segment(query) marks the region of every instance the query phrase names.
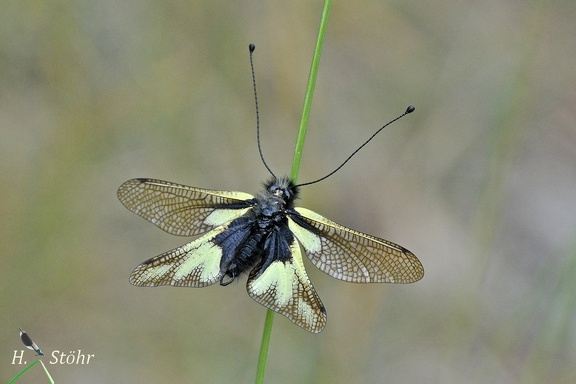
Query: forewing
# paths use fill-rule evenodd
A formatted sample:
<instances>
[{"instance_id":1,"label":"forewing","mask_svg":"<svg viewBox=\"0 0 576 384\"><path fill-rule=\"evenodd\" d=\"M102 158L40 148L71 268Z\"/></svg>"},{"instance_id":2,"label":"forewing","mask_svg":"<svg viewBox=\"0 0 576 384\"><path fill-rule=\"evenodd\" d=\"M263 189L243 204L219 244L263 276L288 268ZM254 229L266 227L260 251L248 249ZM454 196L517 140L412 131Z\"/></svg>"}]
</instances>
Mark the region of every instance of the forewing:
<instances>
[{"instance_id":1,"label":"forewing","mask_svg":"<svg viewBox=\"0 0 576 384\"><path fill-rule=\"evenodd\" d=\"M303 208L295 208L297 215L293 214L289 215L289 227L303 247L307 256L315 266L333 277L346 281L361 283L381 282L392 283L410 283L420 280L424 274L423 266L413 253L401 246L388 241L344 227L310 210Z\"/></svg>"},{"instance_id":2,"label":"forewing","mask_svg":"<svg viewBox=\"0 0 576 384\"><path fill-rule=\"evenodd\" d=\"M219 282L223 274L220 271L220 262L222 255L222 249L215 243L214 238L227 229L227 226L220 226L201 237L183 246L164 253L148 260L136 267L130 276L130 283L136 286L157 286L168 285L184 287L204 287Z\"/></svg>"},{"instance_id":3,"label":"forewing","mask_svg":"<svg viewBox=\"0 0 576 384\"><path fill-rule=\"evenodd\" d=\"M299 244L294 240L290 247L292 257L285 261L274 261L260 274L256 277L256 268L251 272L247 282L247 290L250 296L257 302L286 317L297 325L310 332L319 333L326 325L326 311L317 293L309 280L304 268Z\"/></svg>"},{"instance_id":4,"label":"forewing","mask_svg":"<svg viewBox=\"0 0 576 384\"><path fill-rule=\"evenodd\" d=\"M154 224L165 231L174 235L189 236L205 233L242 215L250 209L251 205L249 201L255 197L244 192L218 191L197 188L154 179L131 179L121 185L117 193L119 199L126 208Z\"/></svg>"}]
</instances>

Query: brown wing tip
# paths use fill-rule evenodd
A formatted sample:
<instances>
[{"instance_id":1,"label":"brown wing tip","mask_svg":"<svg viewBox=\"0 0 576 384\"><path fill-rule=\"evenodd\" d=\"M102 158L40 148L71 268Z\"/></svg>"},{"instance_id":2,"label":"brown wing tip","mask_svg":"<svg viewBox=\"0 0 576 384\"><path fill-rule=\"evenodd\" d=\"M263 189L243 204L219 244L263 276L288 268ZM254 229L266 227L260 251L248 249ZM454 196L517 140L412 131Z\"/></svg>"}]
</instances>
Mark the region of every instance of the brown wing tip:
<instances>
[{"instance_id":1,"label":"brown wing tip","mask_svg":"<svg viewBox=\"0 0 576 384\"><path fill-rule=\"evenodd\" d=\"M405 256L409 259L409 262L403 267L406 272L406 279L401 283L412 283L416 282L420 280L424 277L424 269L422 264L418 258L411 252L403 247L403 252Z\"/></svg>"}]
</instances>

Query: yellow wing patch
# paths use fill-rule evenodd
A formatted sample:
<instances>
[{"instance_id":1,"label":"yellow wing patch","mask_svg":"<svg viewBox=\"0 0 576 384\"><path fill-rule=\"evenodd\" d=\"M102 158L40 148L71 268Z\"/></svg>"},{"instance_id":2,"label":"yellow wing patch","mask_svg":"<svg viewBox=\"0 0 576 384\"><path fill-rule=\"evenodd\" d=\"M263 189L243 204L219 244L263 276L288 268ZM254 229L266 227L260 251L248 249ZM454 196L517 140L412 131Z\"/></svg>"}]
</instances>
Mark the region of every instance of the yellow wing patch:
<instances>
[{"instance_id":1,"label":"yellow wing patch","mask_svg":"<svg viewBox=\"0 0 576 384\"><path fill-rule=\"evenodd\" d=\"M211 240L217 235L225 230L228 226L220 226L201 237L183 246L164 253L146 261L135 268L130 277L130 283L137 286L155 286L168 285L186 287L204 287L218 282L222 276L220 272L220 262L222 255L222 249Z\"/></svg>"},{"instance_id":2,"label":"yellow wing patch","mask_svg":"<svg viewBox=\"0 0 576 384\"><path fill-rule=\"evenodd\" d=\"M307 256L316 267L333 277L346 281L360 283L382 282L389 283L410 283L420 280L424 274L423 266L413 253L401 246L383 239L350 229L336 223L310 210L298 207L294 209L301 215L299 219L315 229L315 234L302 227L293 218L289 218L289 227L302 245Z\"/></svg>"},{"instance_id":3,"label":"yellow wing patch","mask_svg":"<svg viewBox=\"0 0 576 384\"><path fill-rule=\"evenodd\" d=\"M250 296L257 302L286 317L297 325L310 332L318 333L326 326L326 311L317 293L309 280L302 263L302 257L300 247L297 241L293 241L290 247L292 258L287 261L275 261L258 277L254 279L255 271L251 272L247 282L247 290Z\"/></svg>"}]
</instances>

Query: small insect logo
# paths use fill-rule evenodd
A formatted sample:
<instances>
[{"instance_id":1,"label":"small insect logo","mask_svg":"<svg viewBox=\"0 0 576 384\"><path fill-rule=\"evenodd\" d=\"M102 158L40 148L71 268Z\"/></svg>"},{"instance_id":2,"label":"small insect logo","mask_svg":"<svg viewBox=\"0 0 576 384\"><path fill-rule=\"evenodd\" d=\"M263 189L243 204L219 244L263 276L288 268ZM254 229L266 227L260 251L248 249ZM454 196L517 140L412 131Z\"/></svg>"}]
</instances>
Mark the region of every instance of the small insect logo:
<instances>
[{"instance_id":1,"label":"small insect logo","mask_svg":"<svg viewBox=\"0 0 576 384\"><path fill-rule=\"evenodd\" d=\"M50 383L54 384L54 381L51 376L46 367L40 358L37 359L31 363L32 364L27 365L27 361L23 360L24 354L24 350L14 350L14 356L13 354L12 364L22 365L23 364L28 366L20 372L9 381L8 384L12 384L20 378L26 373L34 366L39 363L42 367L47 378ZM36 356L44 356L43 352L27 333L21 328L19 328L20 334L20 338L24 345L29 349L36 352Z\"/></svg>"},{"instance_id":2,"label":"small insect logo","mask_svg":"<svg viewBox=\"0 0 576 384\"><path fill-rule=\"evenodd\" d=\"M43 352L31 338L25 331L20 328L19 327L20 333L20 337L23 343L27 348L36 352L38 357L39 356L44 356Z\"/></svg>"}]
</instances>

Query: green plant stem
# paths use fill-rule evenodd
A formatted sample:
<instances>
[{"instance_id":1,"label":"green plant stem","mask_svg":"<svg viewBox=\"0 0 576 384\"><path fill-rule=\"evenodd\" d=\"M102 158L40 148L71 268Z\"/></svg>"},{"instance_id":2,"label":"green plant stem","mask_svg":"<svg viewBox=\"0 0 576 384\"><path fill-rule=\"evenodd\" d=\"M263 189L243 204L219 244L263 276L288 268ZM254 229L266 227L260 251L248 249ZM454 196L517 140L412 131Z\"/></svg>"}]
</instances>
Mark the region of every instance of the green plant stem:
<instances>
[{"instance_id":1,"label":"green plant stem","mask_svg":"<svg viewBox=\"0 0 576 384\"><path fill-rule=\"evenodd\" d=\"M46 376L47 376L51 383L52 384L54 384L54 381L51 376L43 362L40 360L39 360L42 365L43 368L46 374Z\"/></svg>"},{"instance_id":2,"label":"green plant stem","mask_svg":"<svg viewBox=\"0 0 576 384\"><path fill-rule=\"evenodd\" d=\"M294 154L291 172L290 176L293 181L296 182L300 166L304 143L307 130L307 125L311 108L320 60L331 5L331 0L325 0L317 39L310 70L304 101L303 111L298 133Z\"/></svg>"},{"instance_id":3,"label":"green plant stem","mask_svg":"<svg viewBox=\"0 0 576 384\"><path fill-rule=\"evenodd\" d=\"M13 383L18 379L25 373L39 362L40 362L44 370L46 375L51 383L54 384L54 382L51 376L46 367L40 359L37 359L14 377L8 382L8 384L12 384Z\"/></svg>"},{"instance_id":4,"label":"green plant stem","mask_svg":"<svg viewBox=\"0 0 576 384\"><path fill-rule=\"evenodd\" d=\"M269 348L271 332L273 324L274 311L267 309L266 316L261 344L256 379L256 383L260 384L264 382L264 377L268 352Z\"/></svg>"},{"instance_id":5,"label":"green plant stem","mask_svg":"<svg viewBox=\"0 0 576 384\"><path fill-rule=\"evenodd\" d=\"M37 364L39 360L36 360L10 380L8 384L10 384L14 382L18 379L25 373L35 365Z\"/></svg>"},{"instance_id":6,"label":"green plant stem","mask_svg":"<svg viewBox=\"0 0 576 384\"><path fill-rule=\"evenodd\" d=\"M293 181L296 182L299 170L307 128L317 76L324 39L332 0L325 0L323 10L321 17L319 30L317 38L309 75L306 89L302 116L298 132L290 176ZM262 384L264 380L265 371L267 359L274 316L274 311L268 309L266 315L258 363L256 379L256 384Z\"/></svg>"}]
</instances>

